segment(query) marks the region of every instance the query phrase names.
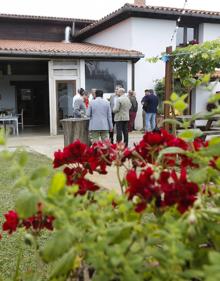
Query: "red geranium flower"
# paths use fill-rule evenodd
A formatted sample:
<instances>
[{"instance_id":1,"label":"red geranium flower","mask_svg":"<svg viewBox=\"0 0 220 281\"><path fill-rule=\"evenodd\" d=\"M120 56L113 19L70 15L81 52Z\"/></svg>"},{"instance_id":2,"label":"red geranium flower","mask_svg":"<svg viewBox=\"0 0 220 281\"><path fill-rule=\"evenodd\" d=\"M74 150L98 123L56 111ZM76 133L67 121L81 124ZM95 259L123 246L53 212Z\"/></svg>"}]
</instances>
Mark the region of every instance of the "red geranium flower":
<instances>
[{"instance_id":1,"label":"red geranium flower","mask_svg":"<svg viewBox=\"0 0 220 281\"><path fill-rule=\"evenodd\" d=\"M79 186L79 190L78 190L77 194L82 195L83 195L87 192L89 191L93 191L93 192L98 190L99 188L96 184L86 179L82 178L79 179L79 180L74 183L77 184Z\"/></svg>"},{"instance_id":2,"label":"red geranium flower","mask_svg":"<svg viewBox=\"0 0 220 281\"><path fill-rule=\"evenodd\" d=\"M47 216L43 215L40 213L38 213L38 214L31 217L27 219L23 220L22 225L27 229L33 228L33 230L38 231L44 228L48 229L49 230L53 230L53 222L55 218L52 216Z\"/></svg>"},{"instance_id":3,"label":"red geranium flower","mask_svg":"<svg viewBox=\"0 0 220 281\"><path fill-rule=\"evenodd\" d=\"M19 224L19 219L18 215L15 211L11 210L6 214L4 214L4 216L6 220L4 223L2 227L3 231L8 231L9 234L13 233L17 228Z\"/></svg>"}]
</instances>

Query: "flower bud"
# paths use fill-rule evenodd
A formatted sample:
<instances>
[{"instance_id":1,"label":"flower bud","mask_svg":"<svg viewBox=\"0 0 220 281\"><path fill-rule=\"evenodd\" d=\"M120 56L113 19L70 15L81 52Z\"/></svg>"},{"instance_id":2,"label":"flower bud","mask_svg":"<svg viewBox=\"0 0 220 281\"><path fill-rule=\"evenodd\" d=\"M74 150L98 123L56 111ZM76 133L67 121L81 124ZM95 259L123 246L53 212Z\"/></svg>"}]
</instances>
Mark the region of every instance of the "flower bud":
<instances>
[{"instance_id":1,"label":"flower bud","mask_svg":"<svg viewBox=\"0 0 220 281\"><path fill-rule=\"evenodd\" d=\"M27 233L26 233L24 237L24 241L26 245L27 243L27 245L32 246L34 243L34 238L31 234Z\"/></svg>"},{"instance_id":2,"label":"flower bud","mask_svg":"<svg viewBox=\"0 0 220 281\"><path fill-rule=\"evenodd\" d=\"M194 210L192 210L189 215L188 220L189 224L194 224L198 221L197 220Z\"/></svg>"},{"instance_id":3,"label":"flower bud","mask_svg":"<svg viewBox=\"0 0 220 281\"><path fill-rule=\"evenodd\" d=\"M132 200L134 204L137 204L141 202L141 201L140 197L136 196L134 196Z\"/></svg>"}]
</instances>

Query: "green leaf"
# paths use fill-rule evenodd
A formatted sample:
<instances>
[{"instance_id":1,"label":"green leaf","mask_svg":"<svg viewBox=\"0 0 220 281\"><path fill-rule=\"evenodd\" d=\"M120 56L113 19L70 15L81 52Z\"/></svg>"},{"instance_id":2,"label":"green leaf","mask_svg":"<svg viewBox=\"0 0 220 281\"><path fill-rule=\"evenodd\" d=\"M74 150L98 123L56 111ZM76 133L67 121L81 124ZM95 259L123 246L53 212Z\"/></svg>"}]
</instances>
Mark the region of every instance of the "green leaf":
<instances>
[{"instance_id":1,"label":"green leaf","mask_svg":"<svg viewBox=\"0 0 220 281\"><path fill-rule=\"evenodd\" d=\"M179 137L185 140L192 141L196 138L202 135L202 131L200 130L184 130L184 131L178 134L178 138Z\"/></svg>"},{"instance_id":2,"label":"green leaf","mask_svg":"<svg viewBox=\"0 0 220 281\"><path fill-rule=\"evenodd\" d=\"M181 275L185 277L186 278L188 279L186 280L191 280L196 278L197 279L204 278L204 274L202 270L191 269L193 270L188 270L183 272Z\"/></svg>"},{"instance_id":3,"label":"green leaf","mask_svg":"<svg viewBox=\"0 0 220 281\"><path fill-rule=\"evenodd\" d=\"M213 145L209 143L209 146L200 150L200 152L199 152L201 156L208 156L206 157L213 156L220 156L220 143L214 144Z\"/></svg>"},{"instance_id":4,"label":"green leaf","mask_svg":"<svg viewBox=\"0 0 220 281\"><path fill-rule=\"evenodd\" d=\"M50 187L48 191L48 195L51 196L53 196L57 194L62 190L64 189L66 183L66 179L65 175L61 172L57 173L56 173L52 179Z\"/></svg>"},{"instance_id":5,"label":"green leaf","mask_svg":"<svg viewBox=\"0 0 220 281\"><path fill-rule=\"evenodd\" d=\"M219 170L220 168L220 158L219 156L215 162L216 165Z\"/></svg>"},{"instance_id":6,"label":"green leaf","mask_svg":"<svg viewBox=\"0 0 220 281\"><path fill-rule=\"evenodd\" d=\"M179 97L175 92L173 92L170 97L171 101L175 102L176 101L180 98Z\"/></svg>"},{"instance_id":7,"label":"green leaf","mask_svg":"<svg viewBox=\"0 0 220 281\"><path fill-rule=\"evenodd\" d=\"M23 151L21 152L19 152L18 155L18 164L22 167L24 167L26 164L28 159L27 152Z\"/></svg>"},{"instance_id":8,"label":"green leaf","mask_svg":"<svg viewBox=\"0 0 220 281\"><path fill-rule=\"evenodd\" d=\"M202 78L201 82L204 84L208 84L210 80L211 76L210 74L205 74Z\"/></svg>"},{"instance_id":9,"label":"green leaf","mask_svg":"<svg viewBox=\"0 0 220 281\"><path fill-rule=\"evenodd\" d=\"M220 100L220 94L216 94L212 96L208 99L208 102L212 103L216 103L215 102Z\"/></svg>"},{"instance_id":10,"label":"green leaf","mask_svg":"<svg viewBox=\"0 0 220 281\"><path fill-rule=\"evenodd\" d=\"M35 214L36 214L37 210L37 204L39 203L39 199L38 196L33 194L27 190L22 190L18 195L15 206L17 212L22 219L30 217Z\"/></svg>"},{"instance_id":11,"label":"green leaf","mask_svg":"<svg viewBox=\"0 0 220 281\"><path fill-rule=\"evenodd\" d=\"M168 105L172 105L172 102L168 101L164 101L163 103Z\"/></svg>"},{"instance_id":12,"label":"green leaf","mask_svg":"<svg viewBox=\"0 0 220 281\"><path fill-rule=\"evenodd\" d=\"M182 123L179 121L175 119L168 119L168 118L164 120L163 119L162 123L168 123L174 125L182 126Z\"/></svg>"},{"instance_id":13,"label":"green leaf","mask_svg":"<svg viewBox=\"0 0 220 281\"><path fill-rule=\"evenodd\" d=\"M59 258L65 254L72 245L73 241L73 237L71 233L66 229L64 229L56 232L49 238L40 252L42 259L46 262L50 262L55 260Z\"/></svg>"},{"instance_id":14,"label":"green leaf","mask_svg":"<svg viewBox=\"0 0 220 281\"><path fill-rule=\"evenodd\" d=\"M179 101L175 102L173 106L174 106L174 108L180 112L182 112L187 108L187 104L182 100L177 100Z\"/></svg>"},{"instance_id":15,"label":"green leaf","mask_svg":"<svg viewBox=\"0 0 220 281\"><path fill-rule=\"evenodd\" d=\"M193 183L194 182L195 182L199 184L205 183L207 181L208 171L208 167L203 167L205 168L202 168L194 170L190 170L189 173L189 177Z\"/></svg>"},{"instance_id":16,"label":"green leaf","mask_svg":"<svg viewBox=\"0 0 220 281\"><path fill-rule=\"evenodd\" d=\"M182 149L178 147L170 147L166 148L160 151L158 158L158 162L161 160L164 155L169 154L185 154L185 151Z\"/></svg>"},{"instance_id":17,"label":"green leaf","mask_svg":"<svg viewBox=\"0 0 220 281\"><path fill-rule=\"evenodd\" d=\"M214 252L210 252L209 255L209 259L212 264L213 262L213 264L218 262L219 264L220 260L220 253Z\"/></svg>"},{"instance_id":18,"label":"green leaf","mask_svg":"<svg viewBox=\"0 0 220 281\"><path fill-rule=\"evenodd\" d=\"M203 59L205 59L209 58L209 55L207 53L203 53L202 56Z\"/></svg>"},{"instance_id":19,"label":"green leaf","mask_svg":"<svg viewBox=\"0 0 220 281\"><path fill-rule=\"evenodd\" d=\"M210 140L209 141L209 146L220 144L220 137L214 137Z\"/></svg>"},{"instance_id":20,"label":"green leaf","mask_svg":"<svg viewBox=\"0 0 220 281\"><path fill-rule=\"evenodd\" d=\"M61 276L66 277L68 274L73 268L74 267L75 253L73 249L71 249L61 258L53 265L53 268L50 274L49 280L50 279L56 278ZM63 279L66 280L66 279L67 278Z\"/></svg>"},{"instance_id":21,"label":"green leaf","mask_svg":"<svg viewBox=\"0 0 220 281\"><path fill-rule=\"evenodd\" d=\"M220 280L220 266L219 268L220 260L220 253L214 252L210 252L209 255L209 259L211 263L210 265L206 265L204 266L205 280L208 281L215 281Z\"/></svg>"},{"instance_id":22,"label":"green leaf","mask_svg":"<svg viewBox=\"0 0 220 281\"><path fill-rule=\"evenodd\" d=\"M182 94L180 98L183 102L188 96L188 94L184 94L183 96Z\"/></svg>"},{"instance_id":23,"label":"green leaf","mask_svg":"<svg viewBox=\"0 0 220 281\"><path fill-rule=\"evenodd\" d=\"M31 180L38 180L36 179L47 177L49 175L49 171L47 167L41 167L39 168L38 168L33 172L31 176Z\"/></svg>"},{"instance_id":24,"label":"green leaf","mask_svg":"<svg viewBox=\"0 0 220 281\"><path fill-rule=\"evenodd\" d=\"M4 129L0 129L0 145L5 145L6 143L6 139L5 130Z\"/></svg>"}]
</instances>

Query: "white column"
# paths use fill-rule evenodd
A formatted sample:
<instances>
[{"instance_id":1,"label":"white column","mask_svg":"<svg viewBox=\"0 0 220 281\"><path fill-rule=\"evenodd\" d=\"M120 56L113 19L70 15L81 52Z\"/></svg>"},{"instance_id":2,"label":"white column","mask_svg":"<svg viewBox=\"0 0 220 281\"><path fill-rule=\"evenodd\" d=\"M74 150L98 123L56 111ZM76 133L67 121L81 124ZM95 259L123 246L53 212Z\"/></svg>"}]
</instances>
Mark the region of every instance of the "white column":
<instances>
[{"instance_id":1,"label":"white column","mask_svg":"<svg viewBox=\"0 0 220 281\"><path fill-rule=\"evenodd\" d=\"M53 74L53 61L49 61L48 64L48 68L49 86L49 105L50 115L49 113L50 119L50 134L53 135L57 135L57 104L56 89L55 80Z\"/></svg>"},{"instance_id":2,"label":"white column","mask_svg":"<svg viewBox=\"0 0 220 281\"><path fill-rule=\"evenodd\" d=\"M80 86L78 86L82 88L85 89L85 60L81 59L80 60Z\"/></svg>"},{"instance_id":3,"label":"white column","mask_svg":"<svg viewBox=\"0 0 220 281\"><path fill-rule=\"evenodd\" d=\"M132 63L133 62L129 61L127 63L127 92L132 89Z\"/></svg>"}]
</instances>

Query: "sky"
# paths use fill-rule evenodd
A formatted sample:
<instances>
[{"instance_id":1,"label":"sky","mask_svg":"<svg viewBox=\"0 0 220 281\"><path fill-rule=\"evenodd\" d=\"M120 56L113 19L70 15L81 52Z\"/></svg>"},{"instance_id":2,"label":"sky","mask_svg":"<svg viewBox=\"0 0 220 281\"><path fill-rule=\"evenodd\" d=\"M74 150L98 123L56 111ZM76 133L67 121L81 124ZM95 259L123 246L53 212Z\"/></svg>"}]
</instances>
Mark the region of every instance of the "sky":
<instances>
[{"instance_id":1,"label":"sky","mask_svg":"<svg viewBox=\"0 0 220 281\"><path fill-rule=\"evenodd\" d=\"M92 19L99 19L119 8L126 3L132 3L135 1L133 0L70 0L0 0L0 13L31 15L53 16L60 17L81 18ZM207 10L216 11L220 11L220 0L188 0L187 8ZM146 0L147 5L163 6L178 7L182 8L184 4L184 0Z\"/></svg>"}]
</instances>

